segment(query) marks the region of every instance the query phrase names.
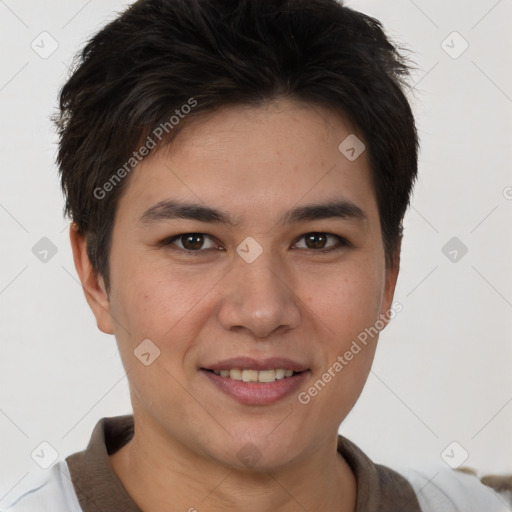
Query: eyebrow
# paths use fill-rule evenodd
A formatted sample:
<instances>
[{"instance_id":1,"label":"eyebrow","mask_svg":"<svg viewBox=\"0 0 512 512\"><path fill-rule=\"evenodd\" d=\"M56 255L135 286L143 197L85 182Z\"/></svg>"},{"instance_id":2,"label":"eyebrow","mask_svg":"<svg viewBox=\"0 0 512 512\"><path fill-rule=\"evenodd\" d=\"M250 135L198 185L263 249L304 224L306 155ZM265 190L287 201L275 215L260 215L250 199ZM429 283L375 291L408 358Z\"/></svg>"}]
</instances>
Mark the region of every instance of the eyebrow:
<instances>
[{"instance_id":1,"label":"eyebrow","mask_svg":"<svg viewBox=\"0 0 512 512\"><path fill-rule=\"evenodd\" d=\"M236 226L239 222L228 213L211 207L174 200L164 200L147 209L139 219L142 224L149 224L176 219L185 219L214 224L216 223ZM297 207L285 213L277 223L282 225L335 218L359 222L368 221L368 217L362 209L352 202L347 200L337 200L324 203L315 203Z\"/></svg>"}]
</instances>

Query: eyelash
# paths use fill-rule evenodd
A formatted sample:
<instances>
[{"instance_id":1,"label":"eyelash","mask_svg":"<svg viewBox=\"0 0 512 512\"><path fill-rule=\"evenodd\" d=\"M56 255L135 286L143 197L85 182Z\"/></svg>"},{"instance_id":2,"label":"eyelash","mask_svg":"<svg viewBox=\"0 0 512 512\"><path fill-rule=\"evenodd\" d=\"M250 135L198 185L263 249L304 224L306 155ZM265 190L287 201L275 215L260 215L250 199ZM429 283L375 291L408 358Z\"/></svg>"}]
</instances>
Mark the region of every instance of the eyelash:
<instances>
[{"instance_id":1,"label":"eyelash","mask_svg":"<svg viewBox=\"0 0 512 512\"><path fill-rule=\"evenodd\" d=\"M308 235L317 234L325 235L328 237L335 237L339 242L335 245L327 248L321 249L299 248L299 249L308 251L315 254L321 254L337 252L347 247L352 247L352 244L345 238L331 233L323 232L309 232L300 236L293 245ZM182 233L162 240L159 245L163 247L168 247L174 245L171 250L177 250L191 256L197 256L209 250L212 250L212 248L205 249L191 250L176 246L173 242L180 239L185 236L190 235L199 235L212 240L216 240L213 236L202 233L195 233L191 232L189 233Z\"/></svg>"}]
</instances>

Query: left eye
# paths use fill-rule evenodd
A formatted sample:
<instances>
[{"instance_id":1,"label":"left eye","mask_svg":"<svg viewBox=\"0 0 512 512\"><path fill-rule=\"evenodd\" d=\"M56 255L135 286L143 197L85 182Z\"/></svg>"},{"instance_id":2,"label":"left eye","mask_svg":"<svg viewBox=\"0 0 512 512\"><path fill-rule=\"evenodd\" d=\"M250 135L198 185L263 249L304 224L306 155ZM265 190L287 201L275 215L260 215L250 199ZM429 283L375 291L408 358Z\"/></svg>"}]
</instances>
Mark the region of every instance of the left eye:
<instances>
[{"instance_id":1,"label":"left eye","mask_svg":"<svg viewBox=\"0 0 512 512\"><path fill-rule=\"evenodd\" d=\"M328 250L333 249L346 244L343 238L339 236L326 233L318 232L313 232L302 235L299 240L305 240L302 246L299 245L299 243L294 244L295 247L300 248L322 250ZM329 240L334 240L334 242L329 244Z\"/></svg>"}]
</instances>

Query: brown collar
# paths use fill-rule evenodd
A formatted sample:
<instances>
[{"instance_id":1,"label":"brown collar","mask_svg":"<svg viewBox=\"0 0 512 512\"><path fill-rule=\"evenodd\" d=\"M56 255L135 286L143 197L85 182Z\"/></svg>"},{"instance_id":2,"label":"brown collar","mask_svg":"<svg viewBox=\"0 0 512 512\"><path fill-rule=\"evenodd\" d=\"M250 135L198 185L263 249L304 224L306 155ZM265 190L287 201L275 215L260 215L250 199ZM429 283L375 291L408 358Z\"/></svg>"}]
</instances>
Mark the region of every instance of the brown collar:
<instances>
[{"instance_id":1,"label":"brown collar","mask_svg":"<svg viewBox=\"0 0 512 512\"><path fill-rule=\"evenodd\" d=\"M134 421L132 415L102 418L96 425L87 448L66 458L75 490L83 512L142 512L131 498L110 465L109 456L117 451L134 436ZM355 445L342 436L338 436L338 449L353 471L357 482L356 512L421 512L414 490L405 478L389 468L375 464Z\"/></svg>"}]
</instances>

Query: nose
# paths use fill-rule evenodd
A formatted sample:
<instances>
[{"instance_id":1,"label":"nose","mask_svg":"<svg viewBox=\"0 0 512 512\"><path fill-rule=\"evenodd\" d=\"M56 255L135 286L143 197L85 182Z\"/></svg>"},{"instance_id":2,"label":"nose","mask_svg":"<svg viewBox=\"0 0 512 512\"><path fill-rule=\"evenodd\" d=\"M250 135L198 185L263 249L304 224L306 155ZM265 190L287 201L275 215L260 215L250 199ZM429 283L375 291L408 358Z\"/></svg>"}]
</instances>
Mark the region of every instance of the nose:
<instances>
[{"instance_id":1,"label":"nose","mask_svg":"<svg viewBox=\"0 0 512 512\"><path fill-rule=\"evenodd\" d=\"M246 332L257 338L266 338L273 334L296 328L301 320L300 298L294 293L292 280L282 264L265 251L255 261L248 263L241 258L236 261L224 284L221 302L218 312L218 319L223 328L231 331Z\"/></svg>"}]
</instances>

